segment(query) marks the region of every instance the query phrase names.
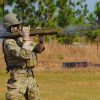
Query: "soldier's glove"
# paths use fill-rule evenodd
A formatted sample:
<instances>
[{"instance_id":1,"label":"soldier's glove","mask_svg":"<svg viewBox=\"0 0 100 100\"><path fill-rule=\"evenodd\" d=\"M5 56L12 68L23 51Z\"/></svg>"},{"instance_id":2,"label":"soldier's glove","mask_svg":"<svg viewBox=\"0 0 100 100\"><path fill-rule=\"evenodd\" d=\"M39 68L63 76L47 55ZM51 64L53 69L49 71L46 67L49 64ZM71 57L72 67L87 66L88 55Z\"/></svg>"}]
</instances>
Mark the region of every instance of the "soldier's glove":
<instances>
[{"instance_id":1,"label":"soldier's glove","mask_svg":"<svg viewBox=\"0 0 100 100\"><path fill-rule=\"evenodd\" d=\"M45 48L43 44L45 39L44 40L44 36L38 36L39 40L39 42L35 48L36 52L39 53L40 53L45 50ZM43 29L41 27L37 27L36 29Z\"/></svg>"},{"instance_id":2,"label":"soldier's glove","mask_svg":"<svg viewBox=\"0 0 100 100\"><path fill-rule=\"evenodd\" d=\"M45 39L44 36L38 36L39 38L39 43L44 43Z\"/></svg>"}]
</instances>

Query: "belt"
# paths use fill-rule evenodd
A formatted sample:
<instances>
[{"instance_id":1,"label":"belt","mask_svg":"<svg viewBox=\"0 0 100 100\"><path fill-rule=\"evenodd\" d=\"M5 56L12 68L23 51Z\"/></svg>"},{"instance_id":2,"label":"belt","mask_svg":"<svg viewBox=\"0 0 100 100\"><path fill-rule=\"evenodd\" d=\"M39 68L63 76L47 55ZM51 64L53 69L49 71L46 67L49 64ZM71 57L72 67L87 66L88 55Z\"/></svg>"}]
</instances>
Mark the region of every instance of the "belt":
<instances>
[{"instance_id":1,"label":"belt","mask_svg":"<svg viewBox=\"0 0 100 100\"><path fill-rule=\"evenodd\" d=\"M19 72L24 71L22 72L29 74L27 75L31 75L34 76L32 68L33 69L35 67L31 66L33 67L27 67L27 66L23 68L24 67L20 66L12 65L13 66L8 66L9 71Z\"/></svg>"},{"instance_id":2,"label":"belt","mask_svg":"<svg viewBox=\"0 0 100 100\"><path fill-rule=\"evenodd\" d=\"M8 66L7 69L11 70L15 69L18 70L21 69L19 70L24 69L33 69L35 67L33 66L26 66L22 67L24 66L11 65L12 66Z\"/></svg>"},{"instance_id":3,"label":"belt","mask_svg":"<svg viewBox=\"0 0 100 100\"><path fill-rule=\"evenodd\" d=\"M14 69L10 71L17 74L17 76L26 76L27 77L32 76L34 79L34 74L32 68L22 68L18 69Z\"/></svg>"}]
</instances>

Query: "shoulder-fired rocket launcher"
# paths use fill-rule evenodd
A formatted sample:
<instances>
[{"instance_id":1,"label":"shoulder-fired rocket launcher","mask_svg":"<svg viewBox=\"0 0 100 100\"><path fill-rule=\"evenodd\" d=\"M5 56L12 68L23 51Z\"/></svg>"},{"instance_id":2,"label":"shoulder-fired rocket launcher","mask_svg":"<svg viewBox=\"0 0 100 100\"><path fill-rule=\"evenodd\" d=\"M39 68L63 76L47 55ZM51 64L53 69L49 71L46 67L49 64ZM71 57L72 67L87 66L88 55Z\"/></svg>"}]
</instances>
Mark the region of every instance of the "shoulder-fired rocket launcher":
<instances>
[{"instance_id":1,"label":"shoulder-fired rocket launcher","mask_svg":"<svg viewBox=\"0 0 100 100\"><path fill-rule=\"evenodd\" d=\"M40 35L38 36L47 35L59 34L59 30L60 32L61 30L57 28L45 28L41 29L31 29L30 32L30 36L33 36ZM0 32L0 38L14 38L21 37L20 33L18 32L14 33L8 32L2 31L4 32Z\"/></svg>"},{"instance_id":2,"label":"shoulder-fired rocket launcher","mask_svg":"<svg viewBox=\"0 0 100 100\"><path fill-rule=\"evenodd\" d=\"M95 26L89 27L83 27L79 26L81 27L77 26L69 26L71 27L63 28L47 28L37 29L33 29L31 28L30 32L30 36L34 36L38 35L42 36L40 35L55 35L53 34L63 35L72 34L79 33L83 34L89 31L96 30L96 29L100 29L100 27L93 27ZM21 37L20 33L14 33L8 32L2 31L4 32L0 32L0 38L14 38Z\"/></svg>"}]
</instances>

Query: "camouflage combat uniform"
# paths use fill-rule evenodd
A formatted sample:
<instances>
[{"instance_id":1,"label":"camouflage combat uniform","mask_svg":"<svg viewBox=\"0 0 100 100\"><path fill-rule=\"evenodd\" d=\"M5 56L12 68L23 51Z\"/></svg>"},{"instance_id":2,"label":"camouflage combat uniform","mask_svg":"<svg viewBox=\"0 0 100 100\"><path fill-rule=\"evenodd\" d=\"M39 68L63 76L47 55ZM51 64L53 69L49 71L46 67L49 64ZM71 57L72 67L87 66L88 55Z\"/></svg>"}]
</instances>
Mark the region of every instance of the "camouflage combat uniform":
<instances>
[{"instance_id":1,"label":"camouflage combat uniform","mask_svg":"<svg viewBox=\"0 0 100 100\"><path fill-rule=\"evenodd\" d=\"M37 44L33 42L28 48L29 49L26 49L22 48L23 43L22 39L5 39L4 43L3 43L5 58L7 65L7 67L10 73L10 78L7 83L7 88L8 90L6 94L6 100L39 100L39 91L37 83L34 77L33 67L36 65L36 54L34 50L36 45Z\"/></svg>"}]
</instances>

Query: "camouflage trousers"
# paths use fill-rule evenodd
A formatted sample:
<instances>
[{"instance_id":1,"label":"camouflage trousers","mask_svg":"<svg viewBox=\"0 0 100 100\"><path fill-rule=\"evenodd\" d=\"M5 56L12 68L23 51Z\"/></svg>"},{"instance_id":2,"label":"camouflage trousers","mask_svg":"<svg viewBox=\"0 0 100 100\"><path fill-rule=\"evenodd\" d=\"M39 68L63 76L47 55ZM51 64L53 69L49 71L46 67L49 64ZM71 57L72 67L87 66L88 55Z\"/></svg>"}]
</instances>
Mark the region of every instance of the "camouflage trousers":
<instances>
[{"instance_id":1,"label":"camouflage trousers","mask_svg":"<svg viewBox=\"0 0 100 100\"><path fill-rule=\"evenodd\" d=\"M24 70L18 70L15 72L14 73L10 72L11 75L9 76L11 76L7 83L7 87L8 91L6 93L6 100L40 100L39 97L39 91L37 83L35 79L32 74L27 73L27 71L23 69Z\"/></svg>"}]
</instances>

